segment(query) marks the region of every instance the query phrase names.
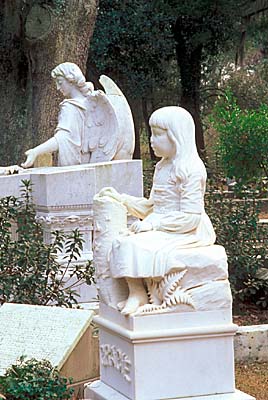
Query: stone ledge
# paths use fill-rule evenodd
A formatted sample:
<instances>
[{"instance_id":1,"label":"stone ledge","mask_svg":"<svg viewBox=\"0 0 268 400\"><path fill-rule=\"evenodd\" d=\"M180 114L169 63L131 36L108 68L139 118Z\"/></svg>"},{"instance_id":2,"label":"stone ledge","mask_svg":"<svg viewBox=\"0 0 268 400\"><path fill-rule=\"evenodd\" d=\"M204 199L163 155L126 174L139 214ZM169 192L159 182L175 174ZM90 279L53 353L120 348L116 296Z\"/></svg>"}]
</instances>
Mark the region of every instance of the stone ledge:
<instances>
[{"instance_id":1,"label":"stone ledge","mask_svg":"<svg viewBox=\"0 0 268 400\"><path fill-rule=\"evenodd\" d=\"M243 326L239 327L234 340L235 357L235 361L240 362L268 362L268 324L263 324L261 325Z\"/></svg>"},{"instance_id":2,"label":"stone ledge","mask_svg":"<svg viewBox=\"0 0 268 400\"><path fill-rule=\"evenodd\" d=\"M109 386L100 381L96 381L89 385L85 385L85 394L84 400L129 400L129 398L118 392ZM255 398L249 395L235 389L235 392L231 393L220 394L204 396L181 398L165 399L168 400L255 400Z\"/></svg>"}]
</instances>

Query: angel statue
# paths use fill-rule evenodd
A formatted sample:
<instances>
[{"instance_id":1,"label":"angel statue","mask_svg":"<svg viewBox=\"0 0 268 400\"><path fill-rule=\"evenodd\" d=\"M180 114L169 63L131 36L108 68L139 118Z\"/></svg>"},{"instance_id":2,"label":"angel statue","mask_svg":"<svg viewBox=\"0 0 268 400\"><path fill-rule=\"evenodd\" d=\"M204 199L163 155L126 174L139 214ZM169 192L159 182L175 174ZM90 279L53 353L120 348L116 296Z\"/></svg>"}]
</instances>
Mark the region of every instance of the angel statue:
<instances>
[{"instance_id":1,"label":"angel statue","mask_svg":"<svg viewBox=\"0 0 268 400\"><path fill-rule=\"evenodd\" d=\"M131 159L134 149L134 125L130 108L122 92L112 80L106 76L101 76L100 82L106 91L95 91L92 83L86 81L81 69L75 63L65 62L53 69L51 75L55 79L57 88L65 98L60 104L60 108L57 125L54 136L45 142L26 152L27 160L21 165L25 168L32 166L37 156L46 153L58 152L58 166L65 166L108 161L122 159Z\"/></svg>"},{"instance_id":2,"label":"angel statue","mask_svg":"<svg viewBox=\"0 0 268 400\"><path fill-rule=\"evenodd\" d=\"M155 154L162 159L156 165L151 192L149 199L137 198L124 194L119 194L114 188L103 188L96 197L97 202L115 203L123 205L131 215L137 218L128 231L113 238L107 258L111 277L117 279L123 278L127 285L127 298L117 306L124 315L134 314L142 306L149 303L147 285L149 281L153 279L155 283L181 265L178 250L212 245L215 241L215 234L211 222L204 209L204 199L206 180L206 171L203 163L198 154L195 142L195 127L192 117L184 108L174 106L157 109L150 118L150 125L152 129L151 144ZM102 213L104 219L110 223L114 213L110 208L110 219ZM162 290L168 283L167 279L162 285Z\"/></svg>"}]
</instances>

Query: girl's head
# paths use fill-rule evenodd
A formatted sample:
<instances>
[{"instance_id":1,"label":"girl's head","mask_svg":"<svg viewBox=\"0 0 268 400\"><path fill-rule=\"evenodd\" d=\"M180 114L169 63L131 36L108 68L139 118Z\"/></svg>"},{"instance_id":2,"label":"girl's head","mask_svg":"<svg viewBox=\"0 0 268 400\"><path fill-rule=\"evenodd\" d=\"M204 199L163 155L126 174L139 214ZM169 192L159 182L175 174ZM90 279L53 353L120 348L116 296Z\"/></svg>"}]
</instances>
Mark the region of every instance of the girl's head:
<instances>
[{"instance_id":1,"label":"girl's head","mask_svg":"<svg viewBox=\"0 0 268 400\"><path fill-rule=\"evenodd\" d=\"M64 62L66 63L59 64L56 68L54 68L51 73L52 78L56 79L57 80L61 78L65 79L70 84L76 86L81 93L85 96L86 96L91 93L94 89L93 84L90 82L86 82L86 80L81 70L76 64L68 62Z\"/></svg>"},{"instance_id":2,"label":"girl's head","mask_svg":"<svg viewBox=\"0 0 268 400\"><path fill-rule=\"evenodd\" d=\"M174 143L175 149L175 154L173 162L174 164L174 169L175 179L184 180L195 169L199 169L202 174L204 173L204 166L198 154L195 141L195 125L191 114L183 108L176 106L171 106L167 107L164 107L157 110L152 114L149 121L151 128L157 127L166 131L169 139Z\"/></svg>"}]
</instances>

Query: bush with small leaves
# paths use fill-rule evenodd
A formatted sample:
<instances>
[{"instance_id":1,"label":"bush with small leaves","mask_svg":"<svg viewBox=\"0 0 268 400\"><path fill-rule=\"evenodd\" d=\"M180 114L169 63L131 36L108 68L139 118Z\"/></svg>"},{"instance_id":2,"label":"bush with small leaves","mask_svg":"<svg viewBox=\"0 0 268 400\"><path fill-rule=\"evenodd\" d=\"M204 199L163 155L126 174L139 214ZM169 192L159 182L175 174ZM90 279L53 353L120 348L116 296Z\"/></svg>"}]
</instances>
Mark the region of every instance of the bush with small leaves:
<instances>
[{"instance_id":1,"label":"bush with small leaves","mask_svg":"<svg viewBox=\"0 0 268 400\"><path fill-rule=\"evenodd\" d=\"M76 289L83 280L89 285L94 281L94 270L90 262L86 265L72 264L78 260L83 244L83 239L79 231L75 229L68 237L59 231L54 232L54 242L46 245L43 240L43 231L41 225L36 222L35 211L32 200L32 187L29 181L23 180L22 198L8 197L0 199L0 303L11 302L44 305L51 304L61 306L71 307L78 302L78 296ZM58 255L64 248L66 255L64 266L58 263ZM11 227L17 225L16 239L12 237ZM67 275L71 269L72 273L69 278L73 278L69 285Z\"/></svg>"},{"instance_id":2,"label":"bush with small leaves","mask_svg":"<svg viewBox=\"0 0 268 400\"><path fill-rule=\"evenodd\" d=\"M58 371L58 370L52 366L50 362L46 360L39 361L35 359L26 360L26 359L23 355L18 361L7 370L4 376L0 376L0 398L3 398L7 400L44 400L68 400L72 398L73 390L68 388L68 384L72 381L61 376Z\"/></svg>"},{"instance_id":3,"label":"bush with small leaves","mask_svg":"<svg viewBox=\"0 0 268 400\"><path fill-rule=\"evenodd\" d=\"M264 295L268 293L268 281L262 280L258 278L258 273L260 269L265 267L265 261L267 256L268 242L268 232L264 225L259 225L259 210L254 191L246 191L235 193L233 198L229 197L224 193L211 187L206 196L206 208L215 229L217 237L217 244L224 246L228 257L229 271L229 278L235 303L241 301L255 304L260 308L268 308L268 303L263 300Z\"/></svg>"},{"instance_id":4,"label":"bush with small leaves","mask_svg":"<svg viewBox=\"0 0 268 400\"><path fill-rule=\"evenodd\" d=\"M252 110L241 109L238 105L236 99L228 89L225 95L215 105L211 119L213 126L219 134L218 153L223 170L228 177L235 177L237 181L243 185L252 183L256 184L257 181L268 176L268 105L262 104L258 109Z\"/></svg>"}]
</instances>

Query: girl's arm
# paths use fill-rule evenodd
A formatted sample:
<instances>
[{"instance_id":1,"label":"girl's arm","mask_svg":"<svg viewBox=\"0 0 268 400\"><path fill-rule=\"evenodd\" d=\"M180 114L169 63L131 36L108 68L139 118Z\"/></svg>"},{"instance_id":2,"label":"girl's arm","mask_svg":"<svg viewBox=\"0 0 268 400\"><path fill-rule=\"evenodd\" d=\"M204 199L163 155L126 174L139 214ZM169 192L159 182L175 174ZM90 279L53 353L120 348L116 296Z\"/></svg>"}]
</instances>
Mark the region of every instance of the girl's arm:
<instances>
[{"instance_id":1,"label":"girl's arm","mask_svg":"<svg viewBox=\"0 0 268 400\"><path fill-rule=\"evenodd\" d=\"M197 228L200 222L201 218L201 214L195 214L177 211L166 214L162 216L156 221L151 222L153 229L156 230L164 231L172 233L186 233L191 231Z\"/></svg>"},{"instance_id":2,"label":"girl's arm","mask_svg":"<svg viewBox=\"0 0 268 400\"><path fill-rule=\"evenodd\" d=\"M187 233L194 229L196 229L200 222L201 215L204 211L204 198L205 182L202 176L197 174L196 175L190 176L184 184L178 188L179 191L178 196L178 200L180 203L180 211L171 212L159 217L156 221L151 222L155 230L167 231L168 232ZM151 220L149 216L147 220Z\"/></svg>"},{"instance_id":3,"label":"girl's arm","mask_svg":"<svg viewBox=\"0 0 268 400\"><path fill-rule=\"evenodd\" d=\"M153 208L153 201L151 195L149 199L144 198L140 197L141 198L125 194L121 194L117 192L114 188L106 187L108 188L104 188L99 192L99 196L107 196L112 198L119 202L123 203L126 207L129 213L135 217L140 218L138 219L143 219L152 212Z\"/></svg>"}]
</instances>

